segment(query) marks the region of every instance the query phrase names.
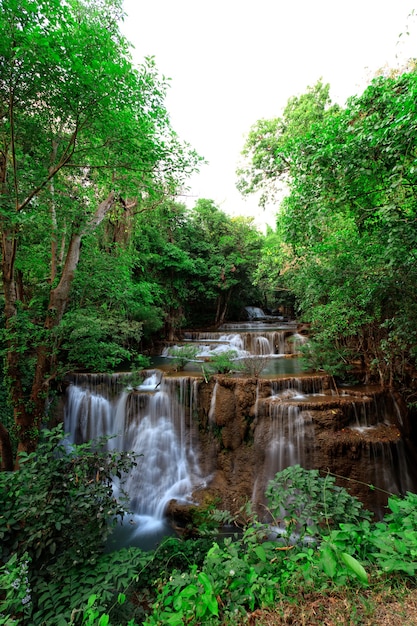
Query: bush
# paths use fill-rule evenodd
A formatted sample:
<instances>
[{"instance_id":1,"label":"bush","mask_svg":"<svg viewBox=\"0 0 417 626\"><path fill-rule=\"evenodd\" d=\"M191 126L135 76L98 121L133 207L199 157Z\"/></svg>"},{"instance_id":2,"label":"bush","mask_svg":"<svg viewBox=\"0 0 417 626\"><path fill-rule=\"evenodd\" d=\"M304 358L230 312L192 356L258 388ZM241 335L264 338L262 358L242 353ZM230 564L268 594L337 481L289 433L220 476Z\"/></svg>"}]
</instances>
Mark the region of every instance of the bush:
<instances>
[{"instance_id":1,"label":"bush","mask_svg":"<svg viewBox=\"0 0 417 626\"><path fill-rule=\"evenodd\" d=\"M173 364L176 371L180 371L184 369L188 362L195 359L198 352L198 347L193 345L189 345L185 346L177 346L169 349L169 355L173 357Z\"/></svg>"},{"instance_id":2,"label":"bush","mask_svg":"<svg viewBox=\"0 0 417 626\"><path fill-rule=\"evenodd\" d=\"M122 518L127 510L125 502L117 500L113 494L112 483L115 476L120 478L136 464L131 454L123 452L102 452L99 442L95 445L91 442L67 450L64 444L62 426L51 431L45 430L41 432L38 448L33 454L20 454L20 471L0 473L0 563L11 562L12 557L30 563L28 574L29 583L34 587L38 585L40 579L58 584L71 568L87 564L91 567L103 551L105 541L117 519ZM37 601L35 597L33 604L36 610Z\"/></svg>"},{"instance_id":3,"label":"bush","mask_svg":"<svg viewBox=\"0 0 417 626\"><path fill-rule=\"evenodd\" d=\"M267 356L259 355L255 355L251 357L245 357L240 361L244 375L251 377L258 377L261 373L269 364L270 360Z\"/></svg>"},{"instance_id":4,"label":"bush","mask_svg":"<svg viewBox=\"0 0 417 626\"><path fill-rule=\"evenodd\" d=\"M285 530L284 535L288 540L293 532L302 540L305 535L316 537L333 528L338 528L339 524L349 520L354 523L359 520L370 519L371 513L365 510L359 500L348 493L346 489L335 485L335 479L331 474L321 478L318 470L305 470L297 464L278 472L268 484L266 491L266 495L269 511L275 524L282 525Z\"/></svg>"},{"instance_id":5,"label":"bush","mask_svg":"<svg viewBox=\"0 0 417 626\"><path fill-rule=\"evenodd\" d=\"M242 369L242 365L236 361L237 353L235 350L224 350L226 351L220 352L211 358L208 364L208 369L215 373L225 374Z\"/></svg>"}]
</instances>

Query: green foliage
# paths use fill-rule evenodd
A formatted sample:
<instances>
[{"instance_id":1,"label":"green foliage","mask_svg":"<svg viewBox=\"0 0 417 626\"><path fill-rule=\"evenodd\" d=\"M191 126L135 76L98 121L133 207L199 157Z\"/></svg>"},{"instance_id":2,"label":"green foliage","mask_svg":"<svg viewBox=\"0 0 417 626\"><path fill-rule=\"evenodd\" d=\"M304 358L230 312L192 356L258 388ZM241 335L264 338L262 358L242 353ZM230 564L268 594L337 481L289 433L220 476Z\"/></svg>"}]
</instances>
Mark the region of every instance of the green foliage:
<instances>
[{"instance_id":1,"label":"green foliage","mask_svg":"<svg viewBox=\"0 0 417 626\"><path fill-rule=\"evenodd\" d=\"M236 316L243 305L250 301L257 301L261 296L252 279L258 260L262 237L255 226L252 218L232 218L219 209L212 200L200 199L192 210L183 205L167 201L142 218L134 238L134 243L138 261L137 274L141 279L151 281L159 291L159 304L166 312L166 334L184 326L199 326L217 324L227 315Z\"/></svg>"},{"instance_id":2,"label":"green foliage","mask_svg":"<svg viewBox=\"0 0 417 626\"><path fill-rule=\"evenodd\" d=\"M197 572L197 566L192 566L189 573L180 573L174 569L168 583L161 581L160 591L158 595L158 599L154 606L154 613L147 618L143 626L155 626L165 624L172 626L179 626L188 622L194 623L198 620L206 620L209 615L218 616L218 603L213 591L212 583L204 572Z\"/></svg>"},{"instance_id":3,"label":"green foliage","mask_svg":"<svg viewBox=\"0 0 417 626\"><path fill-rule=\"evenodd\" d=\"M27 553L23 553L20 559L15 554L9 559L7 563L0 568L0 625L11 626L18 623L18 619L23 621L31 614L31 589L29 579L29 558Z\"/></svg>"},{"instance_id":4,"label":"green foliage","mask_svg":"<svg viewBox=\"0 0 417 626\"><path fill-rule=\"evenodd\" d=\"M262 119L252 126L242 152L246 160L246 166L236 171L239 177L238 188L243 194L248 194L261 191L260 205L264 207L267 202L275 200L277 189L277 184L280 179L285 179L292 167L291 147L293 142L310 131L311 127L325 118L328 114L338 109L335 105L330 108L329 84L324 85L320 80L312 87L308 87L306 93L289 99L281 117L268 120Z\"/></svg>"},{"instance_id":5,"label":"green foliage","mask_svg":"<svg viewBox=\"0 0 417 626\"><path fill-rule=\"evenodd\" d=\"M196 565L192 565L187 572L174 571L168 581L162 581L153 613L145 623L147 626L167 623L182 624L185 620L195 623L201 620L205 623L236 623L236 619L257 606L272 605L277 581L273 574L276 564L270 566L270 558L276 561L277 554L272 543L260 544L253 531L249 529L242 541L226 538L222 546L215 541L207 553L203 566L199 571Z\"/></svg>"},{"instance_id":6,"label":"green foliage","mask_svg":"<svg viewBox=\"0 0 417 626\"><path fill-rule=\"evenodd\" d=\"M414 363L417 332L414 287L417 277L415 260L417 248L416 228L416 111L417 74L415 70L401 74L375 78L361 96L351 98L344 109L328 108L324 90L317 90L317 101L313 99L314 89L289 103L287 118L259 122L250 135L245 150L252 163L245 174L244 192L260 189L265 197L271 194L271 186L284 177L289 187L289 193L282 203L279 211L276 232L267 237L256 276L257 284L265 286L270 294L276 289L294 294L300 317L310 323L313 340L309 347L309 363L336 375L345 376L353 362L367 369L368 377L387 385L406 382L408 365Z\"/></svg>"},{"instance_id":7,"label":"green foliage","mask_svg":"<svg viewBox=\"0 0 417 626\"><path fill-rule=\"evenodd\" d=\"M121 318L117 313L108 311L103 307L100 312L79 310L70 312L64 319L57 333L63 338L60 344L61 358L65 358L65 370L72 369L82 369L99 372L113 371L123 363L135 367L139 366L136 360L137 355L135 350L142 334L142 322L128 321Z\"/></svg>"},{"instance_id":8,"label":"green foliage","mask_svg":"<svg viewBox=\"0 0 417 626\"><path fill-rule=\"evenodd\" d=\"M1 606L3 623L12 626L14 619L23 619L25 610L33 623L78 624L138 625L153 626L190 624L233 625L244 622L248 614L260 608L273 607L282 599L295 598L297 594L335 589L370 587L373 577L381 585L380 570L385 574L399 572L415 577L417 543L417 495L408 493L405 498L389 498L390 511L381 522L371 522L369 513L363 510L356 500L335 485L329 476L321 478L316 472L303 470L297 466L281 473L270 483L268 497L272 511L287 506L289 512L276 517L287 526L283 535L274 535L270 524L262 523L248 510L243 531L231 537L216 540L167 538L154 552L145 553L135 548L124 549L112 554L96 554L94 558L85 555L74 565L63 553L37 571L26 552L15 553L1 570L0 580L5 592ZM217 523L236 518L225 512L212 511L210 506L205 512ZM299 530L301 534L290 541L289 532ZM21 604L30 595L30 601Z\"/></svg>"},{"instance_id":9,"label":"green foliage","mask_svg":"<svg viewBox=\"0 0 417 626\"><path fill-rule=\"evenodd\" d=\"M350 495L346 489L335 485L335 478L330 475L321 477L318 470L306 470L299 466L295 465L278 472L268 484L266 491L268 510L272 516L275 523L283 524L285 528L284 537L289 540L294 532L302 541L306 535L317 538L326 530L336 527L347 519L353 520L370 519L370 513L363 509L362 503L356 498Z\"/></svg>"},{"instance_id":10,"label":"green foliage","mask_svg":"<svg viewBox=\"0 0 417 626\"><path fill-rule=\"evenodd\" d=\"M126 509L112 494L112 480L115 475L121 477L135 462L128 453L109 453L100 451L100 445L89 443L74 447L68 452L64 446L62 428L51 431L42 430L37 453L23 454L20 459L21 467L19 471L0 473L0 539L0 559L4 563L15 553L20 559L25 552L30 557L32 571L49 568L52 575L55 567L63 568L74 564L84 562L93 562L102 549L105 539L111 530L112 524L125 513ZM74 532L75 528L83 528L82 533Z\"/></svg>"},{"instance_id":11,"label":"green foliage","mask_svg":"<svg viewBox=\"0 0 417 626\"><path fill-rule=\"evenodd\" d=\"M136 616L139 620L141 614L133 603L133 585L140 577L151 561L153 555L134 548L122 549L115 553L99 555L94 564L80 563L65 570L59 570L57 575L51 580L44 576L37 576L33 591L37 599L37 609L33 616L35 623L78 624L91 623L83 621L92 618L96 619L100 614L107 614L113 623L126 623L128 618ZM124 598L123 602L119 603L120 596Z\"/></svg>"},{"instance_id":12,"label":"green foliage","mask_svg":"<svg viewBox=\"0 0 417 626\"><path fill-rule=\"evenodd\" d=\"M227 374L235 371L239 371L242 367L241 363L236 360L237 354L236 350L225 350L212 356L207 364L207 368L214 373Z\"/></svg>"},{"instance_id":13,"label":"green foliage","mask_svg":"<svg viewBox=\"0 0 417 626\"><path fill-rule=\"evenodd\" d=\"M185 345L183 346L177 346L169 349L169 355L174 358L172 362L175 370L179 371L183 370L189 361L195 360L196 356L198 352L198 347L191 345Z\"/></svg>"},{"instance_id":14,"label":"green foliage","mask_svg":"<svg viewBox=\"0 0 417 626\"><path fill-rule=\"evenodd\" d=\"M386 514L382 522L377 523L371 537L371 541L373 548L373 555L377 562L384 572L393 572L397 571L404 572L411 576L415 576L417 569L417 494L408 492L404 498L393 496L389 498L388 505L391 512Z\"/></svg>"}]
</instances>

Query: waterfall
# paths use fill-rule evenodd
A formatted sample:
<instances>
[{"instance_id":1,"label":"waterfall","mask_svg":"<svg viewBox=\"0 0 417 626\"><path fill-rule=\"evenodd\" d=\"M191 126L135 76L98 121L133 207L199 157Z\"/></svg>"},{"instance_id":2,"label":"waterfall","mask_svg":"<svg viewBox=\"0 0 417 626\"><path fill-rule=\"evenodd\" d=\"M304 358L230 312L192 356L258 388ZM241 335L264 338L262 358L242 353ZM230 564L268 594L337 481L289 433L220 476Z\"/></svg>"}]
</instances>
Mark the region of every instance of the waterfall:
<instances>
[{"instance_id":1,"label":"waterfall","mask_svg":"<svg viewBox=\"0 0 417 626\"><path fill-rule=\"evenodd\" d=\"M268 355L273 354L273 349L270 343L267 338L262 336L257 336L255 342L255 354L260 355L264 355L264 356Z\"/></svg>"},{"instance_id":2,"label":"waterfall","mask_svg":"<svg viewBox=\"0 0 417 626\"><path fill-rule=\"evenodd\" d=\"M215 419L216 401L217 392L218 388L218 383L216 380L213 390L210 403L210 407L208 416L210 424L214 423Z\"/></svg>"},{"instance_id":3,"label":"waterfall","mask_svg":"<svg viewBox=\"0 0 417 626\"><path fill-rule=\"evenodd\" d=\"M261 308L252 306L246 306L244 309L246 313L249 320L265 319L267 317L263 310Z\"/></svg>"},{"instance_id":4,"label":"waterfall","mask_svg":"<svg viewBox=\"0 0 417 626\"><path fill-rule=\"evenodd\" d=\"M209 482L210 490L219 495L223 507L231 509L240 498L250 497L262 516L266 484L277 472L297 463L306 469L325 468L350 480L356 493L368 501L367 483L397 494L413 488L417 482L413 472L413 452L411 442L402 441L400 406L380 388L354 386L337 389L333 378L323 373L303 373L297 353L305 338L297 333L294 324L273 324L259 321L239 328L237 324L224 325L222 330L185 333L184 342L197 344L199 357L204 360L225 350L234 349L240 358L265 360L266 366L260 374L245 375L238 373L229 376L212 374L212 382L200 374L185 376L164 375L162 369L149 371L141 384L131 389L127 375L75 375L68 389L65 410L65 428L72 442L77 443L109 434L108 449L132 451L138 456L138 465L127 478L126 485L134 515L130 519L128 544L137 546L136 537L159 528L168 533L164 519L171 499L184 504L192 503L192 494ZM385 493L377 491L373 509L383 510ZM180 505L176 511L172 505L169 517L181 516ZM205 478L200 470L200 452Z\"/></svg>"},{"instance_id":5,"label":"waterfall","mask_svg":"<svg viewBox=\"0 0 417 626\"><path fill-rule=\"evenodd\" d=\"M124 487L129 495L131 510L136 514L135 523L140 524L146 519L146 525L161 522L168 504L172 499L182 502L191 502L192 491L202 480L198 464L192 425L192 416L196 401L197 387L189 377L166 379L153 373L136 389L125 390L122 385L116 394L101 381L101 394L94 380L86 376L80 384L77 380L68 387L65 415L65 428L73 442L77 443L105 435L114 437L108 440L108 448L135 452L138 464L128 476ZM94 392L89 387L91 381Z\"/></svg>"},{"instance_id":6,"label":"waterfall","mask_svg":"<svg viewBox=\"0 0 417 626\"><path fill-rule=\"evenodd\" d=\"M235 350L239 357L243 357L253 355L273 356L293 355L299 353L299 348L307 339L289 329L283 330L271 330L267 328L262 330L248 330L244 332L224 333L218 331L208 332L206 331L184 332L184 341L188 343L195 343L198 347L198 351L197 358L206 358L225 350ZM162 356L169 357L169 348L164 348Z\"/></svg>"},{"instance_id":7,"label":"waterfall","mask_svg":"<svg viewBox=\"0 0 417 626\"><path fill-rule=\"evenodd\" d=\"M269 442L266 452L266 474L270 479L278 472L290 466L297 464L305 466L305 455L306 441L308 437L314 437L311 417L309 411L302 411L299 406L284 402L270 403L270 419Z\"/></svg>"}]
</instances>

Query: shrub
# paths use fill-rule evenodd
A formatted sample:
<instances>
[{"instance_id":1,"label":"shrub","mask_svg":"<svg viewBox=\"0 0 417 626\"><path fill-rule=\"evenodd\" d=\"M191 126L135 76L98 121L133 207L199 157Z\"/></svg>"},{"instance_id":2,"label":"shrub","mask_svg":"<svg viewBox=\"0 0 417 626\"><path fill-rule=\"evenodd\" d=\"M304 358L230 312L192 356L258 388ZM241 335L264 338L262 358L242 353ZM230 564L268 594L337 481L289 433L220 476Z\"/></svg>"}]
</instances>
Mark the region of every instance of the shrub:
<instances>
[{"instance_id":1,"label":"shrub","mask_svg":"<svg viewBox=\"0 0 417 626\"><path fill-rule=\"evenodd\" d=\"M188 362L195 359L198 352L198 347L193 345L188 345L184 346L176 346L169 349L169 354L173 359L173 364L176 371L180 371L184 369Z\"/></svg>"},{"instance_id":2,"label":"shrub","mask_svg":"<svg viewBox=\"0 0 417 626\"><path fill-rule=\"evenodd\" d=\"M237 353L235 350L227 350L218 353L211 358L208 364L208 368L214 373L225 374L242 369L242 365L236 361Z\"/></svg>"},{"instance_id":3,"label":"shrub","mask_svg":"<svg viewBox=\"0 0 417 626\"><path fill-rule=\"evenodd\" d=\"M350 495L345 488L335 485L335 477L328 475L321 477L318 470L305 470L297 464L278 472L268 484L266 491L266 496L269 510L275 523L283 526L285 530L284 537L289 538L293 532L302 539L306 535L318 537L326 530L337 527L348 519L353 522L363 519L371 519L371 513L363 509L362 503L356 498Z\"/></svg>"},{"instance_id":4,"label":"shrub","mask_svg":"<svg viewBox=\"0 0 417 626\"><path fill-rule=\"evenodd\" d=\"M259 355L255 355L251 357L246 357L240 360L240 361L244 375L251 377L258 377L261 373L269 364L270 360L267 356Z\"/></svg>"}]
</instances>

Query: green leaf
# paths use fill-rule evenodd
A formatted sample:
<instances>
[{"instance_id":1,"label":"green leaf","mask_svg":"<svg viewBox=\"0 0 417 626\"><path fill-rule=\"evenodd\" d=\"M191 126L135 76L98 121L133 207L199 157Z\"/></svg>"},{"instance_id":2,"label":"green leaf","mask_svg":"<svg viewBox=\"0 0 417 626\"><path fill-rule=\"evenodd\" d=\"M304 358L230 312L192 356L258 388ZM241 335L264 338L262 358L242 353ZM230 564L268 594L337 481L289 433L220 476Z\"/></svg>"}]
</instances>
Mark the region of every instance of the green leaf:
<instances>
[{"instance_id":1,"label":"green leaf","mask_svg":"<svg viewBox=\"0 0 417 626\"><path fill-rule=\"evenodd\" d=\"M368 576L364 568L358 560L352 556L346 553L340 553L341 558L347 567L365 584L369 584Z\"/></svg>"},{"instance_id":2,"label":"green leaf","mask_svg":"<svg viewBox=\"0 0 417 626\"><path fill-rule=\"evenodd\" d=\"M190 597L198 594L198 589L196 585L192 585L192 584L184 588L181 592L181 596L184 597Z\"/></svg>"},{"instance_id":3,"label":"green leaf","mask_svg":"<svg viewBox=\"0 0 417 626\"><path fill-rule=\"evenodd\" d=\"M260 546L256 546L254 550L255 553L262 562L266 562L266 560L267 560L265 551L262 545L258 545Z\"/></svg>"},{"instance_id":4,"label":"green leaf","mask_svg":"<svg viewBox=\"0 0 417 626\"><path fill-rule=\"evenodd\" d=\"M212 615L214 615L218 616L218 603L216 598L214 595L210 595L207 599L206 597L206 603L209 610Z\"/></svg>"},{"instance_id":5,"label":"green leaf","mask_svg":"<svg viewBox=\"0 0 417 626\"><path fill-rule=\"evenodd\" d=\"M87 604L87 607L90 608L93 606L97 599L97 595L95 594L93 594L89 596Z\"/></svg>"},{"instance_id":6,"label":"green leaf","mask_svg":"<svg viewBox=\"0 0 417 626\"><path fill-rule=\"evenodd\" d=\"M210 580L205 572L200 572L198 575L198 580L203 586L206 593L211 593L212 589L212 586Z\"/></svg>"},{"instance_id":7,"label":"green leaf","mask_svg":"<svg viewBox=\"0 0 417 626\"><path fill-rule=\"evenodd\" d=\"M330 578L334 579L337 569L337 560L335 556L334 550L329 547L330 546L326 546L322 549L321 556L321 561L324 571Z\"/></svg>"}]
</instances>

